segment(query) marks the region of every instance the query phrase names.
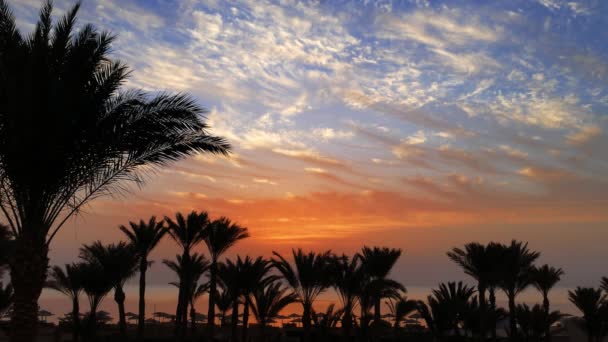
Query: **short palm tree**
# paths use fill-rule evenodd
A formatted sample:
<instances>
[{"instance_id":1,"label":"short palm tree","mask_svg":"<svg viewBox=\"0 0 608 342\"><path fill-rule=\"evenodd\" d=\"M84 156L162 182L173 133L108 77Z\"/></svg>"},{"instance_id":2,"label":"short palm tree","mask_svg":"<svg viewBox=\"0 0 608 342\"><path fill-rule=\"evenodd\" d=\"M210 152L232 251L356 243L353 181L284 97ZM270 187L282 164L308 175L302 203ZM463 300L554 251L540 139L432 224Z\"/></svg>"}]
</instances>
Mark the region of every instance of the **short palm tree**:
<instances>
[{"instance_id":1,"label":"short palm tree","mask_svg":"<svg viewBox=\"0 0 608 342\"><path fill-rule=\"evenodd\" d=\"M176 213L174 222L170 217L164 217L168 227L168 232L171 237L178 245L182 250L182 261L188 261L192 249L203 241L206 233L206 229L209 223L209 218L207 212L199 212L193 211L186 216L180 213ZM180 285L178 292L178 299L176 311L176 334L185 332L187 321L188 296L190 292L184 287L190 284L186 279L180 279L179 283Z\"/></svg>"},{"instance_id":2,"label":"short palm tree","mask_svg":"<svg viewBox=\"0 0 608 342\"><path fill-rule=\"evenodd\" d=\"M194 253L192 254L176 255L176 261L168 260L163 260L163 263L173 271L175 272L179 279L179 283L171 283L179 289L181 294L185 296L186 300L185 304L178 303L176 311L176 332L177 337L183 338L186 331L188 312L188 304L192 305L192 311L194 302L193 297L198 289L198 284L200 279L209 268L209 262L202 254ZM181 321L177 320L180 317Z\"/></svg>"},{"instance_id":3,"label":"short palm tree","mask_svg":"<svg viewBox=\"0 0 608 342\"><path fill-rule=\"evenodd\" d=\"M574 290L568 292L569 300L583 313L584 328L587 334L588 342L601 342L604 334L604 327L607 317L608 310L607 297L601 289L578 287Z\"/></svg>"},{"instance_id":4,"label":"short palm tree","mask_svg":"<svg viewBox=\"0 0 608 342\"><path fill-rule=\"evenodd\" d=\"M272 260L273 266L277 269L296 295L298 302L303 306L302 322L305 339L309 341L310 335L312 306L317 297L332 285L331 272L331 268L333 256L330 251L319 253L310 252L305 254L301 249L296 250L292 250L293 260L293 266L283 257L278 252L273 252L274 257Z\"/></svg>"},{"instance_id":5,"label":"short palm tree","mask_svg":"<svg viewBox=\"0 0 608 342\"><path fill-rule=\"evenodd\" d=\"M196 310L196 301L205 294L209 292L209 283L207 282L200 283L200 285L198 281L193 283L191 289L191 293L189 301L190 307L191 328L192 336L194 337L196 330L197 313ZM208 270L208 261L206 267Z\"/></svg>"},{"instance_id":6,"label":"short palm tree","mask_svg":"<svg viewBox=\"0 0 608 342\"><path fill-rule=\"evenodd\" d=\"M283 309L288 305L295 302L297 298L295 294L289 291L277 280L273 280L255 288L248 299L254 316L260 327L260 334L262 342L266 341L266 328L271 321L278 316Z\"/></svg>"},{"instance_id":7,"label":"short palm tree","mask_svg":"<svg viewBox=\"0 0 608 342\"><path fill-rule=\"evenodd\" d=\"M121 337L124 342L127 339L125 310L124 303L126 297L123 288L126 281L136 273L139 263L139 257L132 245L122 242L115 244L103 245L99 240L90 245L86 245L81 248L81 258L92 263L98 263L103 268L103 273L114 289L114 299L117 304L119 312L119 325Z\"/></svg>"},{"instance_id":8,"label":"short palm tree","mask_svg":"<svg viewBox=\"0 0 608 342\"><path fill-rule=\"evenodd\" d=\"M231 300L232 309L230 322L231 326L231 341L236 342L239 340L237 333L239 311L239 307L241 303L242 295L242 290L241 283L242 279L240 265L239 260L235 261L228 259L224 262L217 265L218 282L227 294L227 295Z\"/></svg>"},{"instance_id":9,"label":"short palm tree","mask_svg":"<svg viewBox=\"0 0 608 342\"><path fill-rule=\"evenodd\" d=\"M546 327L554 324L560 320L564 315L557 311L549 312L547 313L544 307L536 303L533 307L530 307L526 304L518 304L516 310L517 321L520 330L524 338L524 342L534 341L535 342L546 340L547 336Z\"/></svg>"},{"instance_id":10,"label":"short palm tree","mask_svg":"<svg viewBox=\"0 0 608 342\"><path fill-rule=\"evenodd\" d=\"M128 66L109 57L110 46L115 36L106 32L100 32L91 25L83 25L77 32L75 25L79 4L67 10L63 18L53 23L51 0L43 4L34 32L27 34L20 33L6 0L0 0L0 120L0 181L3 192L0 205L6 221L15 235L15 252L11 261L11 277L15 291L15 303L22 309L13 311L11 337L15 341L33 341L36 335L37 319L37 302L47 275L49 246L61 227L87 203L97 197L125 190L124 181L143 182L144 165L161 166L198 152L227 153L230 147L223 139L209 135L202 115L205 111L188 96L163 93L152 96L140 91L120 91L129 73Z\"/></svg>"},{"instance_id":11,"label":"short palm tree","mask_svg":"<svg viewBox=\"0 0 608 342\"><path fill-rule=\"evenodd\" d=\"M510 245L503 246L504 250L503 259L500 264L500 269L501 277L500 286L508 298L509 316L509 333L512 341L516 340L517 327L515 309L516 311L516 296L528 286L531 284L530 274L533 264L540 255L540 253L529 250L528 244L519 241L513 240Z\"/></svg>"},{"instance_id":12,"label":"short palm tree","mask_svg":"<svg viewBox=\"0 0 608 342\"><path fill-rule=\"evenodd\" d=\"M272 264L267 260L261 257L254 259L247 256L242 260L239 256L237 259L238 266L240 270L240 279L239 283L241 288L241 293L243 297L243 316L242 341L248 341L248 325L251 297L256 290L260 288L264 288L266 284L275 281L278 277L274 275L268 275L272 268Z\"/></svg>"},{"instance_id":13,"label":"short palm tree","mask_svg":"<svg viewBox=\"0 0 608 342\"><path fill-rule=\"evenodd\" d=\"M375 280L382 280L387 279L391 271L398 260L402 253L401 249L382 247L372 247L364 246L357 256L361 259L362 264L372 281ZM374 312L374 321L380 322L381 318L381 312L382 288L378 286L375 287L379 290L372 294L373 298Z\"/></svg>"},{"instance_id":14,"label":"short palm tree","mask_svg":"<svg viewBox=\"0 0 608 342\"><path fill-rule=\"evenodd\" d=\"M146 273L151 262L148 258L153 249L157 246L167 231L164 226L164 221L156 221L156 217L152 216L147 222L141 219L139 223L129 222L129 227L123 226L118 227L125 235L135 250L139 259L139 271L140 275L139 284L139 302L137 339L140 340L144 337L145 319L145 305Z\"/></svg>"},{"instance_id":15,"label":"short palm tree","mask_svg":"<svg viewBox=\"0 0 608 342\"><path fill-rule=\"evenodd\" d=\"M447 253L448 257L464 270L465 274L470 276L477 281L477 288L479 309L481 313L479 316L480 320L479 324L480 334L484 339L486 335L486 314L484 314L487 310L486 293L497 265L494 264L495 260L489 257L488 249L483 245L476 242L465 244L464 249L458 248L454 248Z\"/></svg>"},{"instance_id":16,"label":"short palm tree","mask_svg":"<svg viewBox=\"0 0 608 342\"><path fill-rule=\"evenodd\" d=\"M332 276L331 280L332 284L339 296L343 311L343 316L341 324L344 332L344 336L349 337L354 322L353 311L362 292L367 275L365 269L357 256L350 258L343 254L341 257L336 257L333 262Z\"/></svg>"},{"instance_id":17,"label":"short palm tree","mask_svg":"<svg viewBox=\"0 0 608 342\"><path fill-rule=\"evenodd\" d=\"M608 277L602 277L601 282L600 288L606 293L608 293Z\"/></svg>"},{"instance_id":18,"label":"short palm tree","mask_svg":"<svg viewBox=\"0 0 608 342\"><path fill-rule=\"evenodd\" d=\"M83 291L87 296L89 304L89 312L86 318L86 323L82 327L82 331L83 340L95 340L96 335L97 321L98 320L97 313L99 306L105 297L112 289L114 285L105 273L105 269L101 264L96 261L85 260L81 265Z\"/></svg>"},{"instance_id":19,"label":"short palm tree","mask_svg":"<svg viewBox=\"0 0 608 342\"><path fill-rule=\"evenodd\" d=\"M11 307L13 302L13 289L11 284L10 283L5 286L0 281L0 316L4 315Z\"/></svg>"},{"instance_id":20,"label":"short palm tree","mask_svg":"<svg viewBox=\"0 0 608 342\"><path fill-rule=\"evenodd\" d=\"M232 222L228 218L222 217L211 222L207 227L204 240L209 252L211 261L210 270L210 280L208 316L208 335L212 337L214 333L215 323L215 303L217 295L217 282L218 272L217 270L220 257L239 241L249 237L248 229Z\"/></svg>"},{"instance_id":21,"label":"short palm tree","mask_svg":"<svg viewBox=\"0 0 608 342\"><path fill-rule=\"evenodd\" d=\"M83 290L84 273L82 270L84 264L65 264L65 272L60 266L54 266L51 270L46 286L67 296L72 300L72 310L71 314L73 334L73 341L78 341L80 328L80 315L79 296Z\"/></svg>"},{"instance_id":22,"label":"short palm tree","mask_svg":"<svg viewBox=\"0 0 608 342\"><path fill-rule=\"evenodd\" d=\"M546 315L550 316L550 304L548 295L550 291L561 279L561 277L564 273L562 269L553 267L545 264L545 265L538 267L533 267L530 271L530 276L532 284L538 291L540 291L543 297L543 307ZM551 322L547 321L547 324L545 328L544 335L549 342L551 340L550 331Z\"/></svg>"},{"instance_id":23,"label":"short palm tree","mask_svg":"<svg viewBox=\"0 0 608 342\"><path fill-rule=\"evenodd\" d=\"M389 310L394 319L394 328L396 329L400 327L400 323L409 315L414 312L417 308L417 301L408 299L406 296L402 296L397 299L391 299L386 303Z\"/></svg>"},{"instance_id":24,"label":"short palm tree","mask_svg":"<svg viewBox=\"0 0 608 342\"><path fill-rule=\"evenodd\" d=\"M437 337L441 338L446 332L453 331L455 335L459 335L460 328L466 318L470 315L471 301L477 301L474 296L475 288L465 285L461 282L440 283L438 288L432 290L432 295L427 297L427 303L419 301L418 310L429 328Z\"/></svg>"},{"instance_id":25,"label":"short palm tree","mask_svg":"<svg viewBox=\"0 0 608 342\"><path fill-rule=\"evenodd\" d=\"M225 287L221 286L220 282L221 291L218 291L216 298L215 304L219 311L220 326L224 327L226 324L227 312L231 310L232 306L233 300L230 295L229 291L227 291Z\"/></svg>"}]
</instances>

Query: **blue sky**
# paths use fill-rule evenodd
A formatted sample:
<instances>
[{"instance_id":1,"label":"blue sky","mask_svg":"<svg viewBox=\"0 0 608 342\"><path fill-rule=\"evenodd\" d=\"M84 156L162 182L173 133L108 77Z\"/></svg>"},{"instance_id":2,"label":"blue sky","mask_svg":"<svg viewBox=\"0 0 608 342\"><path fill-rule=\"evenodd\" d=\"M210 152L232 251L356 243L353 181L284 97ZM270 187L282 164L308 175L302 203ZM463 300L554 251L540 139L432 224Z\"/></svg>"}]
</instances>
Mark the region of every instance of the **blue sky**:
<instances>
[{"instance_id":1,"label":"blue sky","mask_svg":"<svg viewBox=\"0 0 608 342\"><path fill-rule=\"evenodd\" d=\"M443 254L447 248L473 240L520 238L543 250L549 261L570 267L576 278L591 282L601 270L600 264L576 271L576 265L599 257L605 260L606 225L608 200L606 135L608 106L608 3L604 1L326 1L152 1L84 0L79 24L90 22L117 35L112 55L126 62L134 70L127 86L154 91L179 91L191 93L207 109L212 132L227 137L235 147L233 156L223 159L200 156L159 173L143 190L123 199L100 200L93 205L89 218L82 218L74 225L84 225L77 241L118 238L118 233L99 232L99 226L114 226L152 214L169 215L178 210L207 209L213 215L228 215L251 227L254 237L246 249L265 252L299 243L314 249L332 245L350 251L365 241L383 244L387 236L397 237L390 242L428 260L419 267L408 264L424 283L436 280L424 270L434 267L455 271ZM10 1L22 30L31 32L40 1ZM73 233L64 233L58 245L72 247L55 252L59 261L75 254ZM58 16L73 2L55 1ZM564 256L564 248L571 245L576 256Z\"/></svg>"}]
</instances>

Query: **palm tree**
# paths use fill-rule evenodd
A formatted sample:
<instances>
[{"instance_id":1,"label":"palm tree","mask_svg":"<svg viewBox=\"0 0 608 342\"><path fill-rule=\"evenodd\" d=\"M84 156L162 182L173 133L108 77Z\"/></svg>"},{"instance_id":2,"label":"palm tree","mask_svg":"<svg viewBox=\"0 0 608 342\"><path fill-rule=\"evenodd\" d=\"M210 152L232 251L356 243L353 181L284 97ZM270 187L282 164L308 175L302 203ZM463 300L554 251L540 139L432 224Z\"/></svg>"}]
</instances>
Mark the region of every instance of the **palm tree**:
<instances>
[{"instance_id":1,"label":"palm tree","mask_svg":"<svg viewBox=\"0 0 608 342\"><path fill-rule=\"evenodd\" d=\"M534 261L540 256L540 253L528 250L528 244L519 241L513 240L510 245L504 246L504 257L500 265L501 280L500 287L505 293L508 299L509 313L509 330L510 338L513 342L516 338L517 329L515 309L516 311L516 304L515 300L517 295L531 284L530 271L533 266Z\"/></svg>"},{"instance_id":2,"label":"palm tree","mask_svg":"<svg viewBox=\"0 0 608 342\"><path fill-rule=\"evenodd\" d=\"M343 310L341 309L335 310L335 304L331 303L326 309L324 313L318 315L312 308L312 314L314 326L318 328L321 336L327 341L328 336L328 332L332 329L336 328L337 324L340 322L343 315Z\"/></svg>"},{"instance_id":3,"label":"palm tree","mask_svg":"<svg viewBox=\"0 0 608 342\"><path fill-rule=\"evenodd\" d=\"M464 249L454 248L447 253L448 257L463 269L465 273L477 281L477 288L480 314L479 316L480 320L479 325L481 339L485 339L486 333L486 316L485 312L487 311L486 292L491 282L492 276L498 266L493 263L496 261L489 257L488 249L483 245L476 242L465 244Z\"/></svg>"},{"instance_id":4,"label":"palm tree","mask_svg":"<svg viewBox=\"0 0 608 342\"><path fill-rule=\"evenodd\" d=\"M238 225L238 224L231 222L228 218L222 217L211 222L207 227L204 240L207 246L211 258L210 273L210 286L208 314L208 335L212 338L214 333L215 323L215 303L217 295L217 271L219 259L222 255L239 241L250 236L246 228Z\"/></svg>"},{"instance_id":5,"label":"palm tree","mask_svg":"<svg viewBox=\"0 0 608 342\"><path fill-rule=\"evenodd\" d=\"M170 217L164 217L167 224L169 234L182 250L182 261L187 261L193 248L204 240L206 229L209 223L209 218L207 212L200 212L193 211L185 217L180 213L176 213L174 222ZM175 333L177 334L185 332L187 320L188 295L190 292L185 287L191 284L185 279L180 279L179 284L178 299L176 311L176 328Z\"/></svg>"},{"instance_id":6,"label":"palm tree","mask_svg":"<svg viewBox=\"0 0 608 342\"><path fill-rule=\"evenodd\" d=\"M223 139L209 135L203 117L204 110L187 95L163 93L151 96L141 91L120 91L130 71L125 64L109 58L110 45L116 37L106 32L99 32L93 25L84 25L76 32L75 25L79 4L73 6L58 22L52 23L52 5L50 0L43 4L34 33L25 35L18 31L13 13L5 0L0 0L0 134L0 186L3 190L0 200L0 210L15 236L15 249L10 264L15 303L20 309L12 312L11 337L13 341L33 341L36 335L37 317L37 302L47 275L49 246L61 227L87 203L97 197L125 190L124 181L142 183L146 165L161 166L199 152L227 154L230 147Z\"/></svg>"},{"instance_id":7,"label":"palm tree","mask_svg":"<svg viewBox=\"0 0 608 342\"><path fill-rule=\"evenodd\" d=\"M407 316L413 312L417 309L417 301L408 299L406 296L402 296L397 299L391 299L386 303L394 319L395 319L394 326L395 329L399 328L402 320Z\"/></svg>"},{"instance_id":8,"label":"palm tree","mask_svg":"<svg viewBox=\"0 0 608 342\"><path fill-rule=\"evenodd\" d=\"M461 282L448 282L447 284L441 283L437 289L432 290L432 295L427 297L427 301L428 305L421 301L418 304L418 310L429 328L436 336L440 338L447 332L451 330L458 336L460 327L466 317L470 316L471 301L477 301L474 296L475 288L465 285Z\"/></svg>"},{"instance_id":9,"label":"palm tree","mask_svg":"<svg viewBox=\"0 0 608 342\"><path fill-rule=\"evenodd\" d=\"M372 280L382 280L387 279L392 269L401 255L403 250L398 249L383 247L382 248L376 247L371 248L367 246L364 246L359 254L364 268ZM373 294L374 314L374 321L379 322L381 319L381 303L382 297L379 290L377 293ZM380 290L381 288L376 287Z\"/></svg>"},{"instance_id":10,"label":"palm tree","mask_svg":"<svg viewBox=\"0 0 608 342\"><path fill-rule=\"evenodd\" d=\"M248 298L254 316L260 327L260 334L262 342L266 341L266 328L269 323L280 314L281 311L288 305L296 301L297 297L293 292L289 292L278 280L272 280L261 286L256 287Z\"/></svg>"},{"instance_id":11,"label":"palm tree","mask_svg":"<svg viewBox=\"0 0 608 342\"><path fill-rule=\"evenodd\" d=\"M110 279L105 273L106 269L98 262L94 260L85 260L81 267L82 277L82 282L83 290L88 298L89 306L89 313L86 318L86 329L82 329L83 340L94 340L96 335L97 321L97 311L102 301L105 297L112 289L114 284L110 280Z\"/></svg>"},{"instance_id":12,"label":"palm tree","mask_svg":"<svg viewBox=\"0 0 608 342\"><path fill-rule=\"evenodd\" d=\"M545 264L545 265L538 267L533 267L530 272L532 284L538 291L540 291L543 297L543 308L548 318L551 314L550 309L550 304L548 296L550 291L561 279L561 277L564 273L561 268L555 268ZM551 322L547 321L544 333L547 340L551 341L550 330Z\"/></svg>"},{"instance_id":13,"label":"palm tree","mask_svg":"<svg viewBox=\"0 0 608 342\"><path fill-rule=\"evenodd\" d=\"M242 341L247 341L249 312L251 297L256 290L260 288L264 288L266 284L274 281L278 279L278 277L273 275L268 275L272 268L272 264L267 260L261 257L252 260L248 255L245 259L237 258L238 266L240 270L240 279L239 283L241 288L241 293L243 297L243 318Z\"/></svg>"},{"instance_id":14,"label":"palm tree","mask_svg":"<svg viewBox=\"0 0 608 342\"><path fill-rule=\"evenodd\" d=\"M601 279L601 283L600 287L604 292L608 293L608 277L602 277Z\"/></svg>"},{"instance_id":15,"label":"palm tree","mask_svg":"<svg viewBox=\"0 0 608 342\"><path fill-rule=\"evenodd\" d=\"M178 307L176 313L176 333L177 337L184 338L185 330L187 323L187 314L188 304L192 305L191 310L195 310L193 306L194 302L193 297L198 289L197 285L201 277L209 268L209 262L202 254L194 253L192 254L176 255L176 261L168 260L163 260L163 263L176 273L179 279L179 283L173 283L186 298L186 303L182 304L178 303ZM178 318L182 319L179 322Z\"/></svg>"},{"instance_id":16,"label":"palm tree","mask_svg":"<svg viewBox=\"0 0 608 342\"><path fill-rule=\"evenodd\" d=\"M62 293L69 297L72 302L72 307L71 318L72 316L73 341L78 341L80 328L80 315L79 296L83 290L84 273L82 270L84 264L65 264L65 272L62 268L55 266L51 269L50 276L50 280L48 280L46 285L47 287Z\"/></svg>"},{"instance_id":17,"label":"palm tree","mask_svg":"<svg viewBox=\"0 0 608 342\"><path fill-rule=\"evenodd\" d=\"M224 327L226 324L226 318L227 318L226 314L231 308L233 303L233 299L231 298L230 293L225 287L221 286L223 284L219 283L219 284L223 291L217 293L215 304L219 310L220 322L220 326Z\"/></svg>"},{"instance_id":18,"label":"palm tree","mask_svg":"<svg viewBox=\"0 0 608 342\"><path fill-rule=\"evenodd\" d=\"M124 302L126 297L123 288L126 281L136 273L139 263L139 258L133 246L124 242L120 242L116 244L103 245L99 240L90 245L86 245L81 248L81 258L90 262L96 262L100 264L103 270L103 273L114 289L114 299L117 304L119 312L119 325L121 337L124 342L127 339L126 332L126 322Z\"/></svg>"},{"instance_id":19,"label":"palm tree","mask_svg":"<svg viewBox=\"0 0 608 342\"><path fill-rule=\"evenodd\" d=\"M332 284L338 294L342 304L343 316L341 324L343 328L345 338L349 339L350 333L354 322L353 313L358 298L360 298L367 275L365 269L362 265L358 256L351 258L343 254L341 257L336 257L333 262L332 277Z\"/></svg>"},{"instance_id":20,"label":"palm tree","mask_svg":"<svg viewBox=\"0 0 608 342\"><path fill-rule=\"evenodd\" d=\"M157 246L167 231L164 226L164 221L157 222L156 217L152 216L147 223L141 219L139 223L129 222L129 227L121 226L118 228L124 233L135 250L139 259L139 271L140 275L139 284L139 305L138 320L137 339L140 340L144 337L145 319L145 301L146 279L146 273L148 268L151 263L148 258L153 249Z\"/></svg>"},{"instance_id":21,"label":"palm tree","mask_svg":"<svg viewBox=\"0 0 608 342\"><path fill-rule=\"evenodd\" d=\"M518 304L516 310L517 321L524 338L524 342L532 341L539 342L548 337L546 327L554 324L560 320L564 315L559 312L560 311L547 312L543 306L536 304L531 308L526 304Z\"/></svg>"},{"instance_id":22,"label":"palm tree","mask_svg":"<svg viewBox=\"0 0 608 342\"><path fill-rule=\"evenodd\" d=\"M311 311L313 304L317 297L332 285L332 280L330 275L332 259L332 255L330 251L319 253L310 252L305 254L301 249L296 250L292 250L293 259L294 263L293 266L277 252L273 252L274 257L272 260L274 267L278 270L297 296L297 300L303 307L302 323L304 330L304 336L306 340L310 340L311 315Z\"/></svg>"},{"instance_id":23,"label":"palm tree","mask_svg":"<svg viewBox=\"0 0 608 342\"><path fill-rule=\"evenodd\" d=\"M238 342L237 330L238 324L238 311L242 296L242 289L241 284L242 278L240 264L243 262L239 260L235 261L228 259L223 263L219 263L217 266L218 282L227 294L227 295L231 300L232 310L230 322L231 324L231 342Z\"/></svg>"},{"instance_id":24,"label":"palm tree","mask_svg":"<svg viewBox=\"0 0 608 342\"><path fill-rule=\"evenodd\" d=\"M607 297L601 289L577 287L574 291L569 291L568 294L569 300L580 310L583 315L584 325L589 342L601 342L603 335L603 327L607 317L606 315L608 310Z\"/></svg>"}]
</instances>

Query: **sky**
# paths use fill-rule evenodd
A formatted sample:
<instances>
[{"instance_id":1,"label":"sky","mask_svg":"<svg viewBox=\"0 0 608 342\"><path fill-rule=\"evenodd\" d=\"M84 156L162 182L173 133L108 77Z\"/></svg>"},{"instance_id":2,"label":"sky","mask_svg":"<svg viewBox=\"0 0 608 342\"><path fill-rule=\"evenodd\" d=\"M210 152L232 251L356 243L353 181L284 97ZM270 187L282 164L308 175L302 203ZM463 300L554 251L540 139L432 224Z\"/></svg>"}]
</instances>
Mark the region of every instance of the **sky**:
<instances>
[{"instance_id":1,"label":"sky","mask_svg":"<svg viewBox=\"0 0 608 342\"><path fill-rule=\"evenodd\" d=\"M519 0L494 2L478 1L244 1L84 0L78 24L90 23L117 35L111 55L127 63L133 69L125 88L189 93L205 108L212 133L227 138L234 148L230 157L198 155L151 174L145 185L119 197L97 199L61 231L51 247L51 264L61 264L76 259L80 245L96 240L111 242L123 238L117 227L130 221L204 210L214 217L227 216L250 230L251 236L228 254L268 255L274 250L287 254L293 247L353 254L365 244L401 248L404 253L392 275L407 286L433 286L440 281L468 279L445 255L447 250L471 242L523 240L542 253L540 261L566 270L562 286L597 285L606 270L608 231L608 136L608 2L602 1ZM156 261L149 276L151 285L163 286L174 277L159 261L179 253L175 244L166 240L152 255ZM9 1L22 31L32 32L40 2L36 0ZM63 14L73 1L56 0L56 15Z\"/></svg>"}]
</instances>

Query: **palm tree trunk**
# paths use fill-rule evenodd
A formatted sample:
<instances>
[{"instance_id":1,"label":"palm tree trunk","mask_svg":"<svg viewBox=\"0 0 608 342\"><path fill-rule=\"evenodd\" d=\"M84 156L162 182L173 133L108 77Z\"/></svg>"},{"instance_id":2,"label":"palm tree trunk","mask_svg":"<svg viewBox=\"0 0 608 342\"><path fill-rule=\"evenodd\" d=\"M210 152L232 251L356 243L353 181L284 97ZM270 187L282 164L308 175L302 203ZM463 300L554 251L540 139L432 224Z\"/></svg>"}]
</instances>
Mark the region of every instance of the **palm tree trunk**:
<instances>
[{"instance_id":1,"label":"palm tree trunk","mask_svg":"<svg viewBox=\"0 0 608 342\"><path fill-rule=\"evenodd\" d=\"M238 306L239 306L237 297L234 300L232 313L231 318L231 341L234 342L238 342L237 330L238 326Z\"/></svg>"},{"instance_id":2,"label":"palm tree trunk","mask_svg":"<svg viewBox=\"0 0 608 342\"><path fill-rule=\"evenodd\" d=\"M496 302L495 287L491 286L490 285L489 292L489 299L490 305L493 311L493 314L495 317L496 313ZM497 340L496 321L496 317L493 318L491 328L492 340L495 341Z\"/></svg>"},{"instance_id":3,"label":"palm tree trunk","mask_svg":"<svg viewBox=\"0 0 608 342\"><path fill-rule=\"evenodd\" d=\"M484 341L486 337L487 330L486 326L487 306L486 300L485 296L486 288L485 284L480 282L478 285L478 297L480 313L479 329L480 335L480 341Z\"/></svg>"},{"instance_id":4,"label":"palm tree trunk","mask_svg":"<svg viewBox=\"0 0 608 342\"><path fill-rule=\"evenodd\" d=\"M191 332L192 338L194 341L194 338L196 330L196 311L194 305L194 304L192 301L190 308L191 326Z\"/></svg>"},{"instance_id":5,"label":"palm tree trunk","mask_svg":"<svg viewBox=\"0 0 608 342\"><path fill-rule=\"evenodd\" d=\"M182 309L184 292L183 287L183 279L180 279L180 281L178 289L178 297L175 318L174 334L176 338L180 336L180 327L182 320Z\"/></svg>"},{"instance_id":6,"label":"palm tree trunk","mask_svg":"<svg viewBox=\"0 0 608 342\"><path fill-rule=\"evenodd\" d=\"M261 342L265 342L266 340L266 324L265 322L261 322L260 325L260 340Z\"/></svg>"},{"instance_id":7,"label":"palm tree trunk","mask_svg":"<svg viewBox=\"0 0 608 342\"><path fill-rule=\"evenodd\" d=\"M375 295L374 302L374 321L379 322L381 319L381 299L378 295L377 298Z\"/></svg>"},{"instance_id":8,"label":"palm tree trunk","mask_svg":"<svg viewBox=\"0 0 608 342\"><path fill-rule=\"evenodd\" d=\"M305 342L309 342L310 340L311 316L311 303L304 303L303 306L302 323L304 334L304 340Z\"/></svg>"},{"instance_id":9,"label":"palm tree trunk","mask_svg":"<svg viewBox=\"0 0 608 342\"><path fill-rule=\"evenodd\" d=\"M139 293L139 304L138 321L137 336L137 340L141 341L144 337L145 323L145 300L146 280L146 276L147 266L148 262L146 258L142 258L140 265Z\"/></svg>"},{"instance_id":10,"label":"palm tree trunk","mask_svg":"<svg viewBox=\"0 0 608 342\"><path fill-rule=\"evenodd\" d=\"M242 342L247 342L248 334L248 328L249 308L249 304L247 300L246 299L244 303L243 316L242 335Z\"/></svg>"},{"instance_id":11,"label":"palm tree trunk","mask_svg":"<svg viewBox=\"0 0 608 342\"><path fill-rule=\"evenodd\" d=\"M73 340L74 342L78 342L79 338L80 327L79 306L79 300L77 295L72 298L73 304L72 313L73 329L72 333L73 335Z\"/></svg>"},{"instance_id":12,"label":"palm tree trunk","mask_svg":"<svg viewBox=\"0 0 608 342\"><path fill-rule=\"evenodd\" d=\"M207 331L209 339L212 340L214 335L215 321L215 300L217 296L217 260L213 259L210 267L209 294L208 314L207 325Z\"/></svg>"},{"instance_id":13,"label":"palm tree trunk","mask_svg":"<svg viewBox=\"0 0 608 342\"><path fill-rule=\"evenodd\" d=\"M11 342L32 342L36 339L38 322L38 300L42 291L43 285L46 278L48 265L48 249L43 242L39 244L34 244L31 240L26 237L19 237L14 242L14 252L10 259L10 275L14 290L13 297L13 310L11 315L10 332L9 334Z\"/></svg>"},{"instance_id":14,"label":"palm tree trunk","mask_svg":"<svg viewBox=\"0 0 608 342\"><path fill-rule=\"evenodd\" d=\"M121 339L122 341L126 341L127 337L126 327L125 310L124 306L125 294L121 286L117 286L115 290L114 297L115 301L118 305L119 315L119 327Z\"/></svg>"},{"instance_id":15,"label":"palm tree trunk","mask_svg":"<svg viewBox=\"0 0 608 342\"><path fill-rule=\"evenodd\" d=\"M515 313L516 306L515 303L515 290L509 290L508 293L509 316L509 334L510 340L515 342L517 338L517 327Z\"/></svg>"},{"instance_id":16,"label":"palm tree trunk","mask_svg":"<svg viewBox=\"0 0 608 342\"><path fill-rule=\"evenodd\" d=\"M344 313L342 321L343 333L344 337L344 341L349 341L350 339L350 334L352 326L352 308L350 304L347 304L344 308Z\"/></svg>"},{"instance_id":17,"label":"palm tree trunk","mask_svg":"<svg viewBox=\"0 0 608 342\"><path fill-rule=\"evenodd\" d=\"M548 293L547 291L543 291L543 305L546 317L548 318L550 311L550 305L548 297ZM551 342L551 341L550 325L548 321L546 324L545 331L545 341L547 342Z\"/></svg>"}]
</instances>

